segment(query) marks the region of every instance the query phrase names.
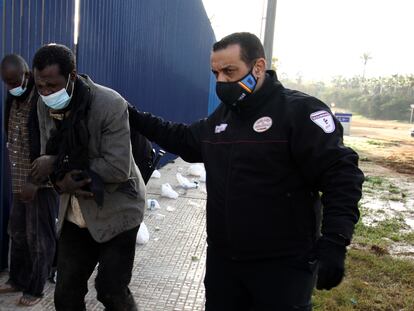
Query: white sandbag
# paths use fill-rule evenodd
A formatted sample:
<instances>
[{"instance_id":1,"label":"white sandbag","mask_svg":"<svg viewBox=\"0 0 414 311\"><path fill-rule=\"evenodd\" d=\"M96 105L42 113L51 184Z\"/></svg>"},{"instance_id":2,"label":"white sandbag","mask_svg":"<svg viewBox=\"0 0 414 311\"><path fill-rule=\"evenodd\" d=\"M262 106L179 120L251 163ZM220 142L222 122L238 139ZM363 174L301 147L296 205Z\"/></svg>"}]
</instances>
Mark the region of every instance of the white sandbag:
<instances>
[{"instance_id":1,"label":"white sandbag","mask_svg":"<svg viewBox=\"0 0 414 311\"><path fill-rule=\"evenodd\" d=\"M198 207L202 206L200 205L202 204L196 203L198 202L192 201L190 200L188 203L189 206Z\"/></svg>"},{"instance_id":2,"label":"white sandbag","mask_svg":"<svg viewBox=\"0 0 414 311\"><path fill-rule=\"evenodd\" d=\"M165 215L163 214L158 213L155 215L155 219L158 220L164 220L165 219Z\"/></svg>"},{"instance_id":3,"label":"white sandbag","mask_svg":"<svg viewBox=\"0 0 414 311\"><path fill-rule=\"evenodd\" d=\"M188 173L189 175L198 176L198 177L202 176L203 172L205 172L205 169L203 165L201 164L192 164L188 169Z\"/></svg>"},{"instance_id":4,"label":"white sandbag","mask_svg":"<svg viewBox=\"0 0 414 311\"><path fill-rule=\"evenodd\" d=\"M199 181L205 183L206 181L206 171L202 171L204 172L200 175Z\"/></svg>"},{"instance_id":5,"label":"white sandbag","mask_svg":"<svg viewBox=\"0 0 414 311\"><path fill-rule=\"evenodd\" d=\"M161 196L174 199L177 199L179 195L178 194L176 191L174 191L169 183L164 183L166 184L162 184L161 189Z\"/></svg>"},{"instance_id":6,"label":"white sandbag","mask_svg":"<svg viewBox=\"0 0 414 311\"><path fill-rule=\"evenodd\" d=\"M150 237L148 229L144 222L141 223L137 236L136 243L136 244L141 245L147 244L149 240Z\"/></svg>"},{"instance_id":7,"label":"white sandbag","mask_svg":"<svg viewBox=\"0 0 414 311\"><path fill-rule=\"evenodd\" d=\"M194 182L190 182L187 178L183 176L179 173L177 173L176 176L178 183L179 181L180 186L186 189L198 188L198 183Z\"/></svg>"},{"instance_id":8,"label":"white sandbag","mask_svg":"<svg viewBox=\"0 0 414 311\"><path fill-rule=\"evenodd\" d=\"M151 176L151 178L155 178L157 179L161 178L161 174L158 170L154 170Z\"/></svg>"},{"instance_id":9,"label":"white sandbag","mask_svg":"<svg viewBox=\"0 0 414 311\"><path fill-rule=\"evenodd\" d=\"M153 210L161 209L160 205L156 199L148 199L147 201L148 209L152 211Z\"/></svg>"}]
</instances>

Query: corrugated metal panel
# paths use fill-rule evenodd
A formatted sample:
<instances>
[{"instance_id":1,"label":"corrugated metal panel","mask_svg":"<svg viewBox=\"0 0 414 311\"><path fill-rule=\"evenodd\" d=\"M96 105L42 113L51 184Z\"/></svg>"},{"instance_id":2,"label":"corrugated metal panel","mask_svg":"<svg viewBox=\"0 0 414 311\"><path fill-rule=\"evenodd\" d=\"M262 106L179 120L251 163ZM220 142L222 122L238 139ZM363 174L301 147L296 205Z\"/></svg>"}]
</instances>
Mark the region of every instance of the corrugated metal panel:
<instances>
[{"instance_id":1,"label":"corrugated metal panel","mask_svg":"<svg viewBox=\"0 0 414 311\"><path fill-rule=\"evenodd\" d=\"M61 43L73 48L73 28L74 0L62 0L58 1L52 0L1 0L1 17L0 32L2 36L0 51L0 60L5 55L11 53L18 53L28 61L31 66L31 59L38 48L47 43L54 42ZM5 94L2 87L0 93L1 99L3 99Z\"/></svg>"},{"instance_id":2,"label":"corrugated metal panel","mask_svg":"<svg viewBox=\"0 0 414 311\"><path fill-rule=\"evenodd\" d=\"M5 55L11 53L17 53L23 56L31 67L31 59L38 48L47 43L52 42L61 43L73 48L73 30L74 0L0 0L0 33L2 36L0 50L0 60ZM1 109L0 110L0 127L1 131L0 140L0 169L3 170L3 147L4 143L3 139L3 101L5 94L5 90L2 84L0 90ZM3 172L0 176L0 191L3 189L2 184ZM3 197L0 192L0 204L2 204Z\"/></svg>"},{"instance_id":3,"label":"corrugated metal panel","mask_svg":"<svg viewBox=\"0 0 414 311\"><path fill-rule=\"evenodd\" d=\"M74 5L74 0L2 0L1 17L1 24L2 44L0 50L1 59L5 54L14 53L18 53L31 63L31 59L36 50L44 44L52 42L62 43L73 49L73 33L74 27L73 23Z\"/></svg>"},{"instance_id":4,"label":"corrugated metal panel","mask_svg":"<svg viewBox=\"0 0 414 311\"><path fill-rule=\"evenodd\" d=\"M153 0L149 1L131 0L116 1L106 0L82 0L77 60L79 71L88 74L96 82L115 89L129 101L141 110L151 112L172 121L190 122L206 116L209 109L209 101L212 106L215 100L210 98L210 53L215 37L201 0ZM170 158L165 156L164 161Z\"/></svg>"},{"instance_id":5,"label":"corrugated metal panel","mask_svg":"<svg viewBox=\"0 0 414 311\"><path fill-rule=\"evenodd\" d=\"M102 0L83 0L81 4L81 15L78 54L78 70L87 74L98 83L114 88L128 100L142 110L148 111L174 121L190 122L207 115L210 89L210 72L209 60L211 48L215 38L201 0L153 0L149 1L129 0L118 1Z\"/></svg>"},{"instance_id":6,"label":"corrugated metal panel","mask_svg":"<svg viewBox=\"0 0 414 311\"><path fill-rule=\"evenodd\" d=\"M0 31L1 35L0 60L5 55L11 53L17 53L23 56L31 66L31 60L36 50L44 44L51 42L61 43L73 48L73 28L74 0L62 0L58 1L52 0L1 0L1 16ZM0 97L2 101L5 95L3 86L0 89Z\"/></svg>"}]
</instances>

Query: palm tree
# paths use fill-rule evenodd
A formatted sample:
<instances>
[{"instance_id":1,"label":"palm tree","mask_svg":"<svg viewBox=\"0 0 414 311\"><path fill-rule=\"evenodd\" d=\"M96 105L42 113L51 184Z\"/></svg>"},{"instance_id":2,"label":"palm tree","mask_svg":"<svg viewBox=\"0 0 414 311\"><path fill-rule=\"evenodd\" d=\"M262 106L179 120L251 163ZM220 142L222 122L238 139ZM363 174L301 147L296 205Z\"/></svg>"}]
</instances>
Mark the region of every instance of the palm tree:
<instances>
[{"instance_id":1,"label":"palm tree","mask_svg":"<svg viewBox=\"0 0 414 311\"><path fill-rule=\"evenodd\" d=\"M363 61L363 73L362 78L365 79L366 66L368 61L369 60L373 58L370 55L370 53L363 53L363 56L362 54L361 58Z\"/></svg>"}]
</instances>

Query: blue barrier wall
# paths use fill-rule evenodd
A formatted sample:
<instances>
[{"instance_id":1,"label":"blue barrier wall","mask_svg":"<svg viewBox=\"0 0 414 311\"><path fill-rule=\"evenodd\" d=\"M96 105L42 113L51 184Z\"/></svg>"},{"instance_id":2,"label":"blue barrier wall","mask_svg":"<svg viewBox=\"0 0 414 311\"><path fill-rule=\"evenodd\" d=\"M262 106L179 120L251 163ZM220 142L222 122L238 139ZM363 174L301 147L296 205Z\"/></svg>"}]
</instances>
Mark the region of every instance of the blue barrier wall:
<instances>
[{"instance_id":1,"label":"blue barrier wall","mask_svg":"<svg viewBox=\"0 0 414 311\"><path fill-rule=\"evenodd\" d=\"M215 40L214 34L201 0L153 0L149 1L127 0L120 1L108 0L81 0L79 41L77 55L79 71L88 74L97 82L115 89L141 110L149 111L170 120L189 123L205 116L213 111L218 103L214 88L215 80L210 71L209 60L211 47ZM74 0L0 0L1 21L0 26L1 39L0 58L9 53L19 53L31 64L31 60L36 50L44 44L52 42L62 43L73 49L74 11ZM5 89L0 87L0 99L5 97ZM3 132L2 117L2 108L0 114L0 127Z\"/></svg>"},{"instance_id":2,"label":"blue barrier wall","mask_svg":"<svg viewBox=\"0 0 414 311\"><path fill-rule=\"evenodd\" d=\"M32 57L38 48L47 43L54 42L61 43L73 48L73 34L74 0L0 0L1 4L1 15L0 32L2 36L0 51L0 60L5 55L11 53L17 53L27 60L30 66ZM1 99L5 97L4 88L0 92Z\"/></svg>"},{"instance_id":3,"label":"blue barrier wall","mask_svg":"<svg viewBox=\"0 0 414 311\"><path fill-rule=\"evenodd\" d=\"M80 27L77 57L79 71L88 74L97 82L115 89L141 110L151 112L169 120L189 123L203 117L214 110L218 103L215 93L215 79L210 70L209 60L211 48L215 38L201 0L81 0L80 17ZM54 42L64 44L73 49L74 15L75 0L0 0L0 32L2 37L0 43L0 60L8 53L17 53L23 56L31 66L32 57L38 48L47 43ZM8 208L3 201L7 196L3 189L5 173L4 168L3 104L6 91L1 83L0 90L1 107L0 112L0 205L0 248L4 228L2 211ZM163 157L163 164L172 157Z\"/></svg>"},{"instance_id":4,"label":"blue barrier wall","mask_svg":"<svg viewBox=\"0 0 414 311\"><path fill-rule=\"evenodd\" d=\"M87 73L96 82L110 87L116 90L129 101L141 110L150 112L170 120L188 123L208 115L210 96L210 51L215 38L201 0L154 0L148 1L126 0L121 1L101 0L86 0L81 2L81 15L77 56L79 72Z\"/></svg>"},{"instance_id":5,"label":"blue barrier wall","mask_svg":"<svg viewBox=\"0 0 414 311\"><path fill-rule=\"evenodd\" d=\"M7 54L18 53L31 65L31 59L38 48L47 43L54 42L61 43L73 48L73 31L74 27L73 23L74 15L74 0L0 0L0 32L2 36L0 50L0 60ZM0 97L2 108L0 114L1 131L3 132L3 100L6 94L2 83L0 89Z\"/></svg>"},{"instance_id":6,"label":"blue barrier wall","mask_svg":"<svg viewBox=\"0 0 414 311\"><path fill-rule=\"evenodd\" d=\"M31 67L31 59L38 48L47 43L54 42L61 43L73 48L73 38L74 0L0 0L0 33L2 37L0 43L0 61L6 54L15 53L22 55ZM5 252L1 251L4 242L3 235L6 223L3 223L3 216L7 218L7 212L10 207L8 201L7 190L6 176L4 159L5 155L4 151L5 146L3 126L3 109L4 99L6 91L1 83L0 86L0 100L1 104L0 115L0 128L1 132L0 139L0 218L0 266L3 266L2 258Z\"/></svg>"}]
</instances>

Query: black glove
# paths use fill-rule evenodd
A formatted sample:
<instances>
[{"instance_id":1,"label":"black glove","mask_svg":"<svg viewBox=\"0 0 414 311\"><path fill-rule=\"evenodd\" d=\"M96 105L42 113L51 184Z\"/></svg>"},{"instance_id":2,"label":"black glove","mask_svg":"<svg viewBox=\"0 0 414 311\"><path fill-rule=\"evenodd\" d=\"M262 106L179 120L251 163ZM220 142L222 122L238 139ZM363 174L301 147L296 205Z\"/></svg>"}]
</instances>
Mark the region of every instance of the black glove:
<instances>
[{"instance_id":1,"label":"black glove","mask_svg":"<svg viewBox=\"0 0 414 311\"><path fill-rule=\"evenodd\" d=\"M345 269L346 243L336 243L335 239L331 239L328 237L323 236L318 240L317 247L317 258L319 262L316 288L320 290L323 289L329 290L339 285L343 278Z\"/></svg>"}]
</instances>

